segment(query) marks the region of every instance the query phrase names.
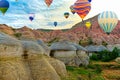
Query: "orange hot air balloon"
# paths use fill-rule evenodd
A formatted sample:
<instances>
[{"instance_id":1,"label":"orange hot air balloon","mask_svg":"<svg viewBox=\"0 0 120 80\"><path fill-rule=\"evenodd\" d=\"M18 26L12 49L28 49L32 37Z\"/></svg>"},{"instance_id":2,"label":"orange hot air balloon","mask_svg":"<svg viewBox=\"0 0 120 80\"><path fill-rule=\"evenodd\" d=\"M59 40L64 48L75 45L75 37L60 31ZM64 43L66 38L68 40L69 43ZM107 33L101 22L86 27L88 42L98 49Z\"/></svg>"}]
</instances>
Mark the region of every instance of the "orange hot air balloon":
<instances>
[{"instance_id":1,"label":"orange hot air balloon","mask_svg":"<svg viewBox=\"0 0 120 80\"><path fill-rule=\"evenodd\" d=\"M85 18L90 11L91 9L91 5L89 1L87 0L77 0L74 4L73 9L74 7L75 12L80 16L82 20Z\"/></svg>"},{"instance_id":2,"label":"orange hot air balloon","mask_svg":"<svg viewBox=\"0 0 120 80\"><path fill-rule=\"evenodd\" d=\"M45 0L45 2L47 5L49 7L53 1L54 0Z\"/></svg>"}]
</instances>

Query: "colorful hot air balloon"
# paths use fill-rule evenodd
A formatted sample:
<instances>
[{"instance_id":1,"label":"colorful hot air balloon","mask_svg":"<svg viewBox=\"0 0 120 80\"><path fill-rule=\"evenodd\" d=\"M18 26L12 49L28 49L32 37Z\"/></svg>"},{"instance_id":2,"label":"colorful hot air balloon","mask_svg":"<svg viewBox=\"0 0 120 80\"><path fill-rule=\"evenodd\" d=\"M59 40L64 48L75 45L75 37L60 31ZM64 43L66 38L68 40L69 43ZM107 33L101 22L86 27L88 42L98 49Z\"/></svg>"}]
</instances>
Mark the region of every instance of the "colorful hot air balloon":
<instances>
[{"instance_id":1,"label":"colorful hot air balloon","mask_svg":"<svg viewBox=\"0 0 120 80\"><path fill-rule=\"evenodd\" d=\"M98 16L98 22L100 26L104 31L105 32L108 34L110 34L116 26L118 22L118 20L117 16L114 12L110 11L106 11L102 13Z\"/></svg>"},{"instance_id":2,"label":"colorful hot air balloon","mask_svg":"<svg viewBox=\"0 0 120 80\"><path fill-rule=\"evenodd\" d=\"M45 2L47 5L49 7L53 1L54 0L45 0Z\"/></svg>"},{"instance_id":3,"label":"colorful hot air balloon","mask_svg":"<svg viewBox=\"0 0 120 80\"><path fill-rule=\"evenodd\" d=\"M75 12L81 17L82 21L83 21L83 20L89 12L91 9L91 4L87 1L89 0L77 0L74 4L73 9L74 7Z\"/></svg>"},{"instance_id":4,"label":"colorful hot air balloon","mask_svg":"<svg viewBox=\"0 0 120 80\"><path fill-rule=\"evenodd\" d=\"M93 0L88 0L90 2Z\"/></svg>"},{"instance_id":5,"label":"colorful hot air balloon","mask_svg":"<svg viewBox=\"0 0 120 80\"><path fill-rule=\"evenodd\" d=\"M72 14L75 14L75 11L72 4L70 7L70 12L71 10Z\"/></svg>"},{"instance_id":6,"label":"colorful hot air balloon","mask_svg":"<svg viewBox=\"0 0 120 80\"><path fill-rule=\"evenodd\" d=\"M0 11L4 14L5 14L9 7L9 2L6 0L1 0L0 3Z\"/></svg>"},{"instance_id":7,"label":"colorful hot air balloon","mask_svg":"<svg viewBox=\"0 0 120 80\"><path fill-rule=\"evenodd\" d=\"M91 26L91 23L90 22L86 22L85 25L89 30Z\"/></svg>"},{"instance_id":8,"label":"colorful hot air balloon","mask_svg":"<svg viewBox=\"0 0 120 80\"><path fill-rule=\"evenodd\" d=\"M65 18L68 18L69 16L69 12L65 12L64 15Z\"/></svg>"},{"instance_id":9,"label":"colorful hot air balloon","mask_svg":"<svg viewBox=\"0 0 120 80\"><path fill-rule=\"evenodd\" d=\"M57 22L54 22L54 26L56 27L57 26Z\"/></svg>"},{"instance_id":10,"label":"colorful hot air balloon","mask_svg":"<svg viewBox=\"0 0 120 80\"><path fill-rule=\"evenodd\" d=\"M30 13L29 16L29 20L32 21L34 20L35 14L34 13Z\"/></svg>"}]
</instances>

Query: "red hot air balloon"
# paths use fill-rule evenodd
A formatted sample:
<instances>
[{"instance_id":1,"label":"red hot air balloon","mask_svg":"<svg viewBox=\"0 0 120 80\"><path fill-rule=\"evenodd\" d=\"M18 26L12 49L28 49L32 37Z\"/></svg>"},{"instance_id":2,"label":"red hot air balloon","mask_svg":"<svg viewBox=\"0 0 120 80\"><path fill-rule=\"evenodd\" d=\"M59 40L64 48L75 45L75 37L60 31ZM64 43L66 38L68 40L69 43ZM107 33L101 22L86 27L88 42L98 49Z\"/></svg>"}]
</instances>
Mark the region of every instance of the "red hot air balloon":
<instances>
[{"instance_id":1,"label":"red hot air balloon","mask_svg":"<svg viewBox=\"0 0 120 80\"><path fill-rule=\"evenodd\" d=\"M83 20L87 15L89 13L91 9L91 5L89 1L87 0L77 0L74 4L73 9L74 7L75 12L81 17L82 21L83 21Z\"/></svg>"},{"instance_id":2,"label":"red hot air balloon","mask_svg":"<svg viewBox=\"0 0 120 80\"><path fill-rule=\"evenodd\" d=\"M53 1L54 0L45 0L45 2L47 5L49 7Z\"/></svg>"}]
</instances>

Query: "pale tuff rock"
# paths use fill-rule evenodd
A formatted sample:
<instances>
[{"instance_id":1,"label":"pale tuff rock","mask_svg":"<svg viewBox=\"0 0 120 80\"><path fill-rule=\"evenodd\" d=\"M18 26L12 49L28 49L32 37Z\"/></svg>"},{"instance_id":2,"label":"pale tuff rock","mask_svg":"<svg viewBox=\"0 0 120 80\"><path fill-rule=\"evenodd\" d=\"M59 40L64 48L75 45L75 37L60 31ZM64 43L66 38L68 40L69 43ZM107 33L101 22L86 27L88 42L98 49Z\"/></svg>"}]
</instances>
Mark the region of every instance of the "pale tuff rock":
<instances>
[{"instance_id":1,"label":"pale tuff rock","mask_svg":"<svg viewBox=\"0 0 120 80\"><path fill-rule=\"evenodd\" d=\"M27 64L26 67L29 68L31 76L32 76L33 80L60 80L60 78L53 67L51 66L49 62L45 59L43 55L44 51L42 47L39 46L36 42L28 41L22 41L24 52L23 56L25 60L24 62Z\"/></svg>"},{"instance_id":2,"label":"pale tuff rock","mask_svg":"<svg viewBox=\"0 0 120 80\"><path fill-rule=\"evenodd\" d=\"M0 56L20 56L22 53L22 48L20 42L21 41L16 40L16 39L9 36L3 33L0 33Z\"/></svg>"},{"instance_id":3,"label":"pale tuff rock","mask_svg":"<svg viewBox=\"0 0 120 80\"><path fill-rule=\"evenodd\" d=\"M82 65L83 65L87 66L89 63L89 57L86 52L88 51L83 47L74 43L66 41L62 41L54 43L50 46L51 50L50 56L51 56L58 59L62 61L67 65L77 66Z\"/></svg>"},{"instance_id":4,"label":"pale tuff rock","mask_svg":"<svg viewBox=\"0 0 120 80\"><path fill-rule=\"evenodd\" d=\"M67 75L66 67L64 63L58 60L53 58L47 57L47 59L49 62L53 67L55 69L59 76L64 77L68 76Z\"/></svg>"},{"instance_id":5,"label":"pale tuff rock","mask_svg":"<svg viewBox=\"0 0 120 80\"><path fill-rule=\"evenodd\" d=\"M110 51L113 51L115 47L119 49L120 49L120 44L115 44L113 45L107 45L107 49Z\"/></svg>"},{"instance_id":6,"label":"pale tuff rock","mask_svg":"<svg viewBox=\"0 0 120 80\"><path fill-rule=\"evenodd\" d=\"M115 59L116 62L120 64L120 57L119 57Z\"/></svg>"},{"instance_id":7,"label":"pale tuff rock","mask_svg":"<svg viewBox=\"0 0 120 80\"><path fill-rule=\"evenodd\" d=\"M75 47L72 45L67 41L62 41L54 43L50 46L51 50L57 50L70 51L76 51L76 47Z\"/></svg>"},{"instance_id":8,"label":"pale tuff rock","mask_svg":"<svg viewBox=\"0 0 120 80\"><path fill-rule=\"evenodd\" d=\"M45 55L49 56L50 54L50 49L43 41L39 40L37 40L37 42L42 48L43 46L44 52L45 50Z\"/></svg>"},{"instance_id":9,"label":"pale tuff rock","mask_svg":"<svg viewBox=\"0 0 120 80\"><path fill-rule=\"evenodd\" d=\"M23 52L22 47L20 43L21 42L3 33L0 33L0 80L31 80L30 77L30 76L26 70L26 69L23 62L21 57L22 53Z\"/></svg>"},{"instance_id":10,"label":"pale tuff rock","mask_svg":"<svg viewBox=\"0 0 120 80\"><path fill-rule=\"evenodd\" d=\"M33 41L21 41L21 42L23 46L24 52L28 52L30 54L44 54L44 49L39 45L35 42Z\"/></svg>"},{"instance_id":11,"label":"pale tuff rock","mask_svg":"<svg viewBox=\"0 0 120 80\"><path fill-rule=\"evenodd\" d=\"M88 51L89 52L98 52L103 51L108 49L104 46L102 45L90 45L85 47Z\"/></svg>"},{"instance_id":12,"label":"pale tuff rock","mask_svg":"<svg viewBox=\"0 0 120 80\"><path fill-rule=\"evenodd\" d=\"M13 38L5 34L1 33L0 34L0 80L61 80L60 77L62 75L66 74L65 67L65 65L63 63L56 60L55 61L55 62L51 60L53 62L48 62L48 59L44 56L45 52L43 48L40 45L33 41L20 41ZM59 67L61 70L62 68L61 72L58 72L56 68ZM65 73L63 74L62 74L59 76L60 73Z\"/></svg>"},{"instance_id":13,"label":"pale tuff rock","mask_svg":"<svg viewBox=\"0 0 120 80\"><path fill-rule=\"evenodd\" d=\"M69 44L70 43L66 41L63 41L54 43L50 46L51 50L51 51L50 55L62 61L67 65L68 64L75 58L76 54L76 49L73 45Z\"/></svg>"}]
</instances>

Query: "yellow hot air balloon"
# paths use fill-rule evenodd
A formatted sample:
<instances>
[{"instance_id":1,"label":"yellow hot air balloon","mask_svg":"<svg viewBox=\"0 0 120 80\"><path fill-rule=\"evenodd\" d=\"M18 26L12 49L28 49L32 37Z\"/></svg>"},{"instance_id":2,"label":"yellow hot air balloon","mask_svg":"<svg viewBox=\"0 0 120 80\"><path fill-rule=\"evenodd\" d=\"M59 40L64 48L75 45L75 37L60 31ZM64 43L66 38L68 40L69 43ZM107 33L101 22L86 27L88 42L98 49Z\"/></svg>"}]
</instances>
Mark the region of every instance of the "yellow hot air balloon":
<instances>
[{"instance_id":1,"label":"yellow hot air balloon","mask_svg":"<svg viewBox=\"0 0 120 80\"><path fill-rule=\"evenodd\" d=\"M89 30L91 26L91 23L90 22L86 22L85 25Z\"/></svg>"}]
</instances>

